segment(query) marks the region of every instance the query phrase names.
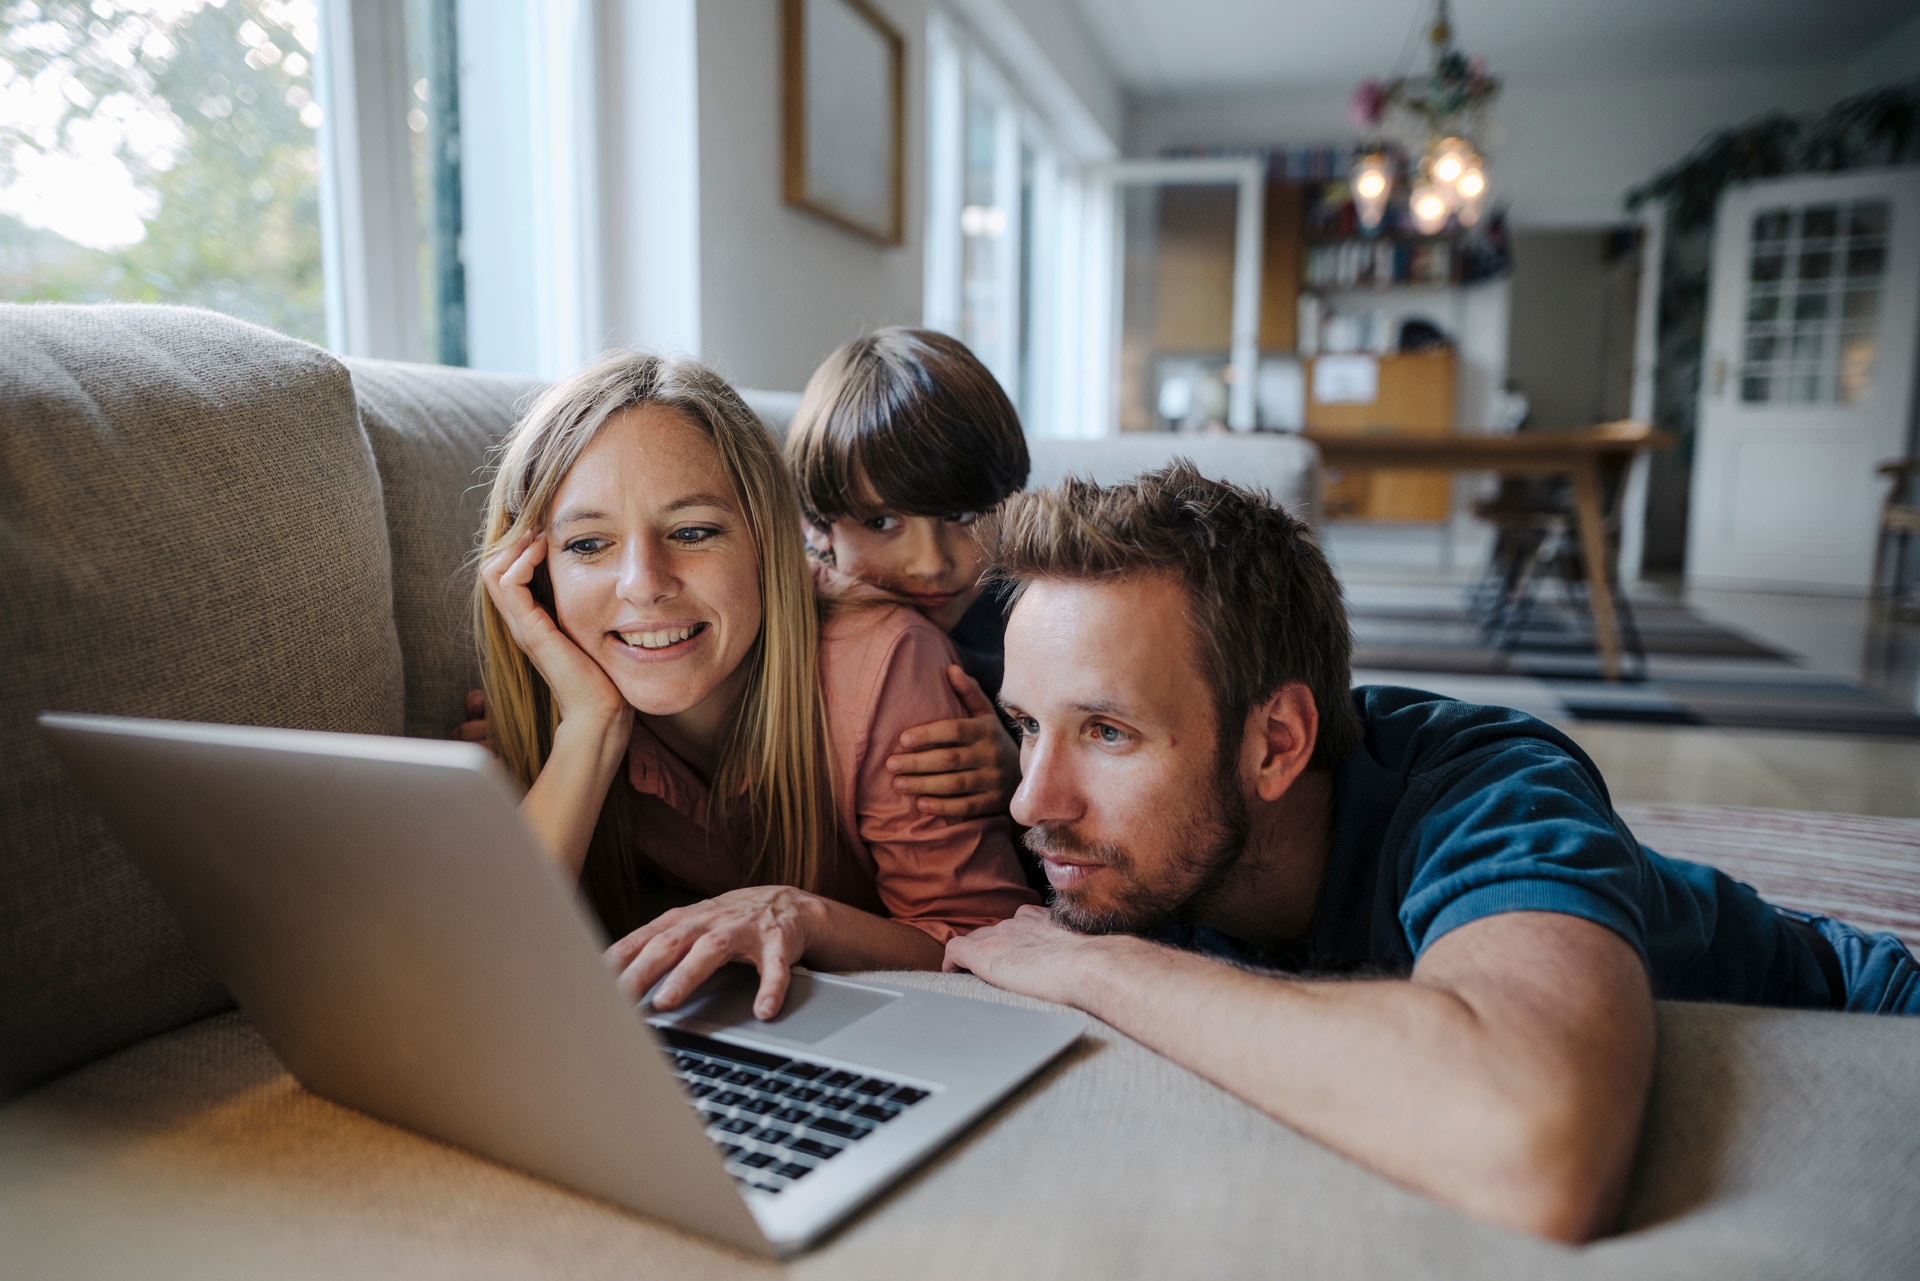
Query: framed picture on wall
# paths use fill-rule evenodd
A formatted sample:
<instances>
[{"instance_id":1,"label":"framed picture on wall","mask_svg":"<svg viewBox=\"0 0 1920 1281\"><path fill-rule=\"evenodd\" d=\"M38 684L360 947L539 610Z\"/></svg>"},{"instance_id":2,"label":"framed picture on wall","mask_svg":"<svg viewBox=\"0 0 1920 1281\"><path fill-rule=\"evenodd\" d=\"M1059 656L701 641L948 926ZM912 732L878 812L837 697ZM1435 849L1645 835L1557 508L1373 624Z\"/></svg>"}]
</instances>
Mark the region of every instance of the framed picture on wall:
<instances>
[{"instance_id":1,"label":"framed picture on wall","mask_svg":"<svg viewBox=\"0 0 1920 1281\"><path fill-rule=\"evenodd\" d=\"M785 201L885 244L901 244L904 230L904 43L900 34L864 0L783 0L784 109L783 192Z\"/></svg>"}]
</instances>

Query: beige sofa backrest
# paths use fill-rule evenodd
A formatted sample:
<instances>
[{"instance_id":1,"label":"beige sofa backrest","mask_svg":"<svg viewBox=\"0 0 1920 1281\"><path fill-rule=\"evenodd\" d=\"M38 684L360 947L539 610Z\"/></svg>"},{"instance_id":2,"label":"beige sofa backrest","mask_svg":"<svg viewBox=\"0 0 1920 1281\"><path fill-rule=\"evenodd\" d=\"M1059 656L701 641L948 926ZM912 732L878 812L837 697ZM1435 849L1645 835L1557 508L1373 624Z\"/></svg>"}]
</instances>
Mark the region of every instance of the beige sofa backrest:
<instances>
[{"instance_id":1,"label":"beige sofa backrest","mask_svg":"<svg viewBox=\"0 0 1920 1281\"><path fill-rule=\"evenodd\" d=\"M319 348L206 312L156 306L0 306L0 683L0 1099L85 1061L222 1008L230 1002L44 746L31 718L50 709L377 733L446 734L475 672L458 575L473 544L481 500L478 472L529 384L485 375L356 361L351 371Z\"/></svg>"},{"instance_id":2,"label":"beige sofa backrest","mask_svg":"<svg viewBox=\"0 0 1920 1281\"><path fill-rule=\"evenodd\" d=\"M462 698L479 680L469 614L474 551L486 497L486 468L490 453L540 385L523 379L450 368L353 359L345 361L381 477L393 572L393 611L404 667L406 735L445 738L462 718Z\"/></svg>"},{"instance_id":3,"label":"beige sofa backrest","mask_svg":"<svg viewBox=\"0 0 1920 1281\"><path fill-rule=\"evenodd\" d=\"M0 761L0 1097L78 1063L218 1009L227 999L44 746L31 718L49 709L383 733L402 727L402 676L380 484L344 367L314 347L209 313L153 306L0 306L0 568L7 600L0 614Z\"/></svg>"}]
</instances>

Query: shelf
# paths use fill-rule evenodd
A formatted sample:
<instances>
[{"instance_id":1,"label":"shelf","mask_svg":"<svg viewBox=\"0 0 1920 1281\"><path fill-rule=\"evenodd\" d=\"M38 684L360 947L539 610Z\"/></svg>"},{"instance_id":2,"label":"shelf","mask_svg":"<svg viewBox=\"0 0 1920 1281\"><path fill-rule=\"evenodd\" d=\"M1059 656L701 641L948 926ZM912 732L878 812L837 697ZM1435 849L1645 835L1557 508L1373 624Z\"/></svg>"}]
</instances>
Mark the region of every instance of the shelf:
<instances>
[{"instance_id":1,"label":"shelf","mask_svg":"<svg viewBox=\"0 0 1920 1281\"><path fill-rule=\"evenodd\" d=\"M1382 284L1328 285L1302 284L1302 291L1322 297L1341 295L1393 295L1419 293L1443 293L1473 287L1457 279L1443 281L1405 281Z\"/></svg>"},{"instance_id":2,"label":"shelf","mask_svg":"<svg viewBox=\"0 0 1920 1281\"><path fill-rule=\"evenodd\" d=\"M1301 261L1301 286L1314 291L1412 286L1419 287L1448 287L1460 284L1465 255L1459 238L1444 236L1413 238L1383 236L1370 238L1346 237L1309 242Z\"/></svg>"},{"instance_id":3,"label":"shelf","mask_svg":"<svg viewBox=\"0 0 1920 1281\"><path fill-rule=\"evenodd\" d=\"M1441 242L1457 243L1467 238L1468 233L1463 231L1444 231L1431 235L1383 230L1374 233L1306 232L1305 239L1309 245L1356 243L1367 244L1388 243L1419 244Z\"/></svg>"}]
</instances>

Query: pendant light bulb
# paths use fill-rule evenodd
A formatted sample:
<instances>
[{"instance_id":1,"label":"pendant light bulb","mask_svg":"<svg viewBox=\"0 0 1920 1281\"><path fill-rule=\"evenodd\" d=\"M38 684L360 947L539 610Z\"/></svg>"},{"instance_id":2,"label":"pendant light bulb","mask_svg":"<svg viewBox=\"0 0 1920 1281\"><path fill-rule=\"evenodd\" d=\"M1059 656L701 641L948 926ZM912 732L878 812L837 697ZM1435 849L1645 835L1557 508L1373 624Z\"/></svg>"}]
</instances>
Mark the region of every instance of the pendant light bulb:
<instances>
[{"instance_id":1,"label":"pendant light bulb","mask_svg":"<svg viewBox=\"0 0 1920 1281\"><path fill-rule=\"evenodd\" d=\"M1463 138L1450 136L1438 139L1429 146L1427 157L1431 177L1444 186L1452 187L1465 172L1476 164L1479 158L1473 147Z\"/></svg>"},{"instance_id":2,"label":"pendant light bulb","mask_svg":"<svg viewBox=\"0 0 1920 1281\"><path fill-rule=\"evenodd\" d=\"M1362 153L1355 163L1350 177L1357 217L1363 228L1368 231L1376 230L1383 220L1391 184L1391 173L1386 155L1378 151Z\"/></svg>"},{"instance_id":3,"label":"pendant light bulb","mask_svg":"<svg viewBox=\"0 0 1920 1281\"><path fill-rule=\"evenodd\" d=\"M1449 211L1449 203L1444 193L1435 184L1422 182L1412 193L1409 207L1415 226L1422 235L1434 235L1444 227Z\"/></svg>"}]
</instances>

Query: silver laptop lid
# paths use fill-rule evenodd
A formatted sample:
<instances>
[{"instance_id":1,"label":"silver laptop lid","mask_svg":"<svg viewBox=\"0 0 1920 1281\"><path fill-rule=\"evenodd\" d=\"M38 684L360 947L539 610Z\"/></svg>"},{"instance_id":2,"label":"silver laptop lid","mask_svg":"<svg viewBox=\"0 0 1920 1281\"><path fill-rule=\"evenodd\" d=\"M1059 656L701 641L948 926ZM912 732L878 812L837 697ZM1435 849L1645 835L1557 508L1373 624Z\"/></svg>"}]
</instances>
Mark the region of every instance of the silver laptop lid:
<instances>
[{"instance_id":1,"label":"silver laptop lid","mask_svg":"<svg viewBox=\"0 0 1920 1281\"><path fill-rule=\"evenodd\" d=\"M47 713L39 718L58 755L97 802L108 823L291 1071L315 1093L761 1255L774 1253L642 1024L597 959L604 942L571 889L519 816L515 789L486 751L470 744ZM513 921L513 936L475 940L457 922Z\"/></svg>"}]
</instances>

